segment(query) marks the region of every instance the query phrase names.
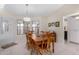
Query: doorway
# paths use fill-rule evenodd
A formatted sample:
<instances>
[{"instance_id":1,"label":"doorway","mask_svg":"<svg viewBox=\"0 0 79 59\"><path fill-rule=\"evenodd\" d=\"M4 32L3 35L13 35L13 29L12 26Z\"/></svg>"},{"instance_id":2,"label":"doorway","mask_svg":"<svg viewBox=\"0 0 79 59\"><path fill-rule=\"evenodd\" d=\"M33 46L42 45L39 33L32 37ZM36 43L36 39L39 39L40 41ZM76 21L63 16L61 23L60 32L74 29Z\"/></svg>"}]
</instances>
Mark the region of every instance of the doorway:
<instances>
[{"instance_id":1,"label":"doorway","mask_svg":"<svg viewBox=\"0 0 79 59\"><path fill-rule=\"evenodd\" d=\"M68 23L67 19L65 19L63 20L64 30L64 41L67 42L68 40Z\"/></svg>"}]
</instances>

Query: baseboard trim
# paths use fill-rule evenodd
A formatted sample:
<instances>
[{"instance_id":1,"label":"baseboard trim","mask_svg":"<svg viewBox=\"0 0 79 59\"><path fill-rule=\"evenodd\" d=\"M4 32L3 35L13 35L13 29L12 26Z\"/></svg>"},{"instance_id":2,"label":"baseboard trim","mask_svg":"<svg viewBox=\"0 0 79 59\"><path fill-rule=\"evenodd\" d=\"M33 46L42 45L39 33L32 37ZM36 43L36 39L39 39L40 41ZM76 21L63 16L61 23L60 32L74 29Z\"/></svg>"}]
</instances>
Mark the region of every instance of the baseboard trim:
<instances>
[{"instance_id":1,"label":"baseboard trim","mask_svg":"<svg viewBox=\"0 0 79 59\"><path fill-rule=\"evenodd\" d=\"M71 41L69 41L70 43L77 44L79 45L79 43Z\"/></svg>"}]
</instances>

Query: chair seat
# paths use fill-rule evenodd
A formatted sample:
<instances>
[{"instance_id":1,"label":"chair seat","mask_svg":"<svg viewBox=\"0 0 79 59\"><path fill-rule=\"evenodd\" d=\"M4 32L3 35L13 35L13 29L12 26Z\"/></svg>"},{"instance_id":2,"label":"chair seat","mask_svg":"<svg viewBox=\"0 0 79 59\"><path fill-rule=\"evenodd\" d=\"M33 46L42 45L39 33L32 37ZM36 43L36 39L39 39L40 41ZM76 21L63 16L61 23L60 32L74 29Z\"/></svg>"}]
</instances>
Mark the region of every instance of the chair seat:
<instances>
[{"instance_id":1,"label":"chair seat","mask_svg":"<svg viewBox=\"0 0 79 59\"><path fill-rule=\"evenodd\" d=\"M42 48L41 46L37 46L36 45L35 50L37 50L37 53L42 54L40 55L47 54L49 51L50 50L46 48Z\"/></svg>"}]
</instances>

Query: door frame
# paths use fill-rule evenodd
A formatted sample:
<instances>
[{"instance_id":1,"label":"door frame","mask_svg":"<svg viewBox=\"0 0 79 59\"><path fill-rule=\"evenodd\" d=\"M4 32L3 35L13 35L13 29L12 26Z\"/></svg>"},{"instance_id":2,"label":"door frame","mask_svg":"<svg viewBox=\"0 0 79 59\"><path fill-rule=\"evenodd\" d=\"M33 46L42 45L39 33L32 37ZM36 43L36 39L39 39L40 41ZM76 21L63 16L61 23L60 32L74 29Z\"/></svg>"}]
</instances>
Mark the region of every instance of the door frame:
<instances>
[{"instance_id":1,"label":"door frame","mask_svg":"<svg viewBox=\"0 0 79 59\"><path fill-rule=\"evenodd\" d=\"M79 15L79 12L74 12L76 13L69 14L65 16L63 16L63 35L64 33L64 19L66 19L73 16L78 15ZM69 38L69 34L68 37L67 42L70 42ZM64 39L64 37L62 38ZM65 42L66 41L64 41L64 42Z\"/></svg>"}]
</instances>

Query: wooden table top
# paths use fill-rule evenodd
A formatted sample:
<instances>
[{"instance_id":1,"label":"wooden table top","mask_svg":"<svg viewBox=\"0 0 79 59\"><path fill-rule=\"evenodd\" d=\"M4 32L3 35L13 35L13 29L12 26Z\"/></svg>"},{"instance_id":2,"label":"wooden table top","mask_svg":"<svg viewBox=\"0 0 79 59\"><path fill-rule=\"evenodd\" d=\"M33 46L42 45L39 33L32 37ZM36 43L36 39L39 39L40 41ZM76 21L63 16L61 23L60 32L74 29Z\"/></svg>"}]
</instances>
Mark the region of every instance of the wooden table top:
<instances>
[{"instance_id":1,"label":"wooden table top","mask_svg":"<svg viewBox=\"0 0 79 59\"><path fill-rule=\"evenodd\" d=\"M35 41L41 41L42 39L39 35L39 37L34 34L32 34L32 39Z\"/></svg>"},{"instance_id":2,"label":"wooden table top","mask_svg":"<svg viewBox=\"0 0 79 59\"><path fill-rule=\"evenodd\" d=\"M43 37L35 35L36 34L32 34L32 39L35 41L42 41L43 39Z\"/></svg>"}]
</instances>

